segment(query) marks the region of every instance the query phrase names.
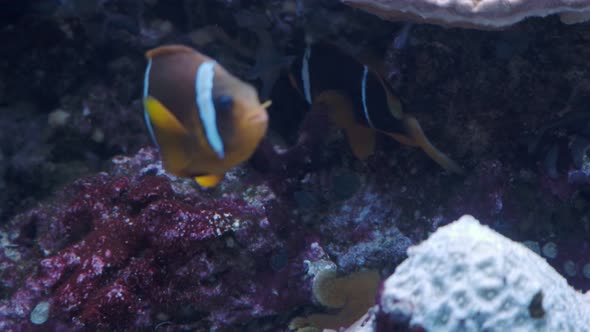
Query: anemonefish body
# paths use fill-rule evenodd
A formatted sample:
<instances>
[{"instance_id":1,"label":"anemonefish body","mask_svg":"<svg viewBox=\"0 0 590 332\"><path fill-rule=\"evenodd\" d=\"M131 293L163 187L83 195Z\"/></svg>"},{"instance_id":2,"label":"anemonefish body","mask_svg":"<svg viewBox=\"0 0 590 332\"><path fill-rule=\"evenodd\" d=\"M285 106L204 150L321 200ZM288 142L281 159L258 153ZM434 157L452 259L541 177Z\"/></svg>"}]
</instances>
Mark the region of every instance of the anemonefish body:
<instances>
[{"instance_id":1,"label":"anemonefish body","mask_svg":"<svg viewBox=\"0 0 590 332\"><path fill-rule=\"evenodd\" d=\"M376 65L365 64L333 46L326 44L316 44L307 46L302 57L293 64L289 79L309 104L323 104L333 122L345 131L349 143L354 154L360 159L364 159L372 154L375 146L375 133L380 132L393 138L405 145L420 147L426 154L445 169L455 172L461 172L461 168L432 144L424 134L418 122L414 117L403 113L400 101L395 97L391 88L376 69Z\"/></svg>"},{"instance_id":2,"label":"anemonefish body","mask_svg":"<svg viewBox=\"0 0 590 332\"><path fill-rule=\"evenodd\" d=\"M194 178L202 187L214 187L222 178L226 171L249 158L267 131L268 119L266 108L269 103L261 104L256 91L252 86L233 76L212 59L189 47L178 45L170 45L156 48L145 53L148 62L145 74L143 99L146 123L154 142L158 146L164 167L169 172L178 176Z\"/></svg>"}]
</instances>

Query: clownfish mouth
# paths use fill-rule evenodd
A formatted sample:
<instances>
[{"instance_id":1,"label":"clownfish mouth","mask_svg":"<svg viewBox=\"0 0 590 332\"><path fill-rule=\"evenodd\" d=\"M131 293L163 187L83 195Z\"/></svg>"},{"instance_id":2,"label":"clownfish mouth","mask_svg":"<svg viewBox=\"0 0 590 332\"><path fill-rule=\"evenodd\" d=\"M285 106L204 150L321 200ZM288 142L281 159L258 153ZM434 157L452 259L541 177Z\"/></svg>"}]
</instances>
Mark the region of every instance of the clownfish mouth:
<instances>
[{"instance_id":1,"label":"clownfish mouth","mask_svg":"<svg viewBox=\"0 0 590 332\"><path fill-rule=\"evenodd\" d=\"M247 122L250 124L256 124L269 121L268 120L268 116L266 112L256 112L258 113L254 114L247 118Z\"/></svg>"}]
</instances>

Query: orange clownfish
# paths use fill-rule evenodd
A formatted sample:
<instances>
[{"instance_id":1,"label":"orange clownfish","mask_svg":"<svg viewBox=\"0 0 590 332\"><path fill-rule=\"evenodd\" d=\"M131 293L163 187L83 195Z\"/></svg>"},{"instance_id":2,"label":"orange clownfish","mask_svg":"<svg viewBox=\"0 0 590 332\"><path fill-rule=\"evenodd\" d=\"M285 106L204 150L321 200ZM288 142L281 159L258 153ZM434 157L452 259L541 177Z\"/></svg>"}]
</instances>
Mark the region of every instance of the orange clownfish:
<instances>
[{"instance_id":1,"label":"orange clownfish","mask_svg":"<svg viewBox=\"0 0 590 332\"><path fill-rule=\"evenodd\" d=\"M395 97L391 88L384 80L378 71L328 44L316 44L307 46L302 57L294 63L289 76L292 83L309 104L321 105L328 113L329 117L336 126L344 130L348 141L354 155L361 160L365 159L373 153L375 145L375 133L379 132L391 137L404 145L419 147L432 159L446 170L458 173L462 172L461 167L434 146L425 135L416 119L412 116L403 113L400 101Z\"/></svg>"},{"instance_id":2,"label":"orange clownfish","mask_svg":"<svg viewBox=\"0 0 590 332\"><path fill-rule=\"evenodd\" d=\"M145 120L152 139L159 149L164 168L174 175L193 178L203 187L211 187L217 185L226 171L249 158L253 153L266 132L268 124L268 116L266 108L270 105L270 101L261 104L255 88L233 76L214 60L189 47L178 45L169 45L152 49L146 53L148 64L145 72L143 98Z\"/></svg>"}]
</instances>

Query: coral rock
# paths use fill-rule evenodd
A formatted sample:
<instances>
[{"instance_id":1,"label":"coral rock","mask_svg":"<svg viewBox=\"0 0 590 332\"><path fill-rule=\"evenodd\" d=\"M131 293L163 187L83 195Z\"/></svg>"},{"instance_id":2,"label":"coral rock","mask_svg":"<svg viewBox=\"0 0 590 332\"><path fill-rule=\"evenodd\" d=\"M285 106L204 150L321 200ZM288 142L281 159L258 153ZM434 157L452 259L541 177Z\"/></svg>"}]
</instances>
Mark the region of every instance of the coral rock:
<instances>
[{"instance_id":1,"label":"coral rock","mask_svg":"<svg viewBox=\"0 0 590 332\"><path fill-rule=\"evenodd\" d=\"M372 311L350 331L419 331L423 329L428 331L586 331L590 323L590 309L587 297L576 291L543 259L523 245L516 243L481 225L472 216L465 216L450 225L441 227L426 241L408 250L409 258L397 267L396 272L385 281L376 310Z\"/></svg>"},{"instance_id":2,"label":"coral rock","mask_svg":"<svg viewBox=\"0 0 590 332\"><path fill-rule=\"evenodd\" d=\"M546 16L559 13L562 21L569 24L588 20L590 13L590 2L586 0L513 0L508 3L501 0L464 1L460 0L407 0L397 1L385 0L343 0L343 2L354 7L360 8L383 18L395 21L411 19L421 22L425 22L450 26L470 27L487 29L500 28L512 25L530 16Z\"/></svg>"},{"instance_id":3,"label":"coral rock","mask_svg":"<svg viewBox=\"0 0 590 332\"><path fill-rule=\"evenodd\" d=\"M271 213L273 204L280 206L280 200L269 193L266 200L259 199L253 204L246 202L247 197L234 193L231 197L219 198L181 184L185 180L150 174L160 169L152 150L143 150L134 158L118 158L111 176L105 173L77 181L57 195L56 199L12 220L9 237L13 242L6 246L0 259L3 291L6 295L0 306L0 330L17 331L39 328L46 330L138 330L152 329L161 322L173 329L234 330L253 319L273 315L297 305L311 302L311 279L307 274L305 261L314 262L326 255L305 240L289 241L277 231L289 222L285 219L276 219ZM39 303L48 303L48 318L39 317ZM272 264L271 258L284 250L280 265ZM240 192L265 192L262 184ZM14 259L22 265L12 272Z\"/></svg>"}]
</instances>

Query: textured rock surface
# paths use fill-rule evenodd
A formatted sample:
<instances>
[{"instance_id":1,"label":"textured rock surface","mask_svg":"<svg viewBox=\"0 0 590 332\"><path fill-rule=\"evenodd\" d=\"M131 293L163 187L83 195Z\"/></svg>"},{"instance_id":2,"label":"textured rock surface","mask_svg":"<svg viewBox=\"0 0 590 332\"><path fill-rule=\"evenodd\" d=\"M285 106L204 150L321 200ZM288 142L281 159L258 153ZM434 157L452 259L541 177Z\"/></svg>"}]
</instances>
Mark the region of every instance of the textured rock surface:
<instances>
[{"instance_id":1,"label":"textured rock surface","mask_svg":"<svg viewBox=\"0 0 590 332\"><path fill-rule=\"evenodd\" d=\"M409 249L409 256L384 283L375 315L375 331L385 331L406 319L406 329L423 328L427 331L586 331L590 323L590 306L585 297L568 285L567 281L560 275L542 258L521 244L516 243L481 225L472 216L464 216L458 221L440 228L426 241Z\"/></svg>"},{"instance_id":2,"label":"textured rock surface","mask_svg":"<svg viewBox=\"0 0 590 332\"><path fill-rule=\"evenodd\" d=\"M512 0L508 1L498 0L480 0L476 1L452 0L343 0L344 3L360 8L384 18L395 21L413 19L422 22L433 23L448 26L457 26L483 28L499 28L511 25L531 16L546 16L554 14L561 14L561 19L566 23L573 23L587 20L590 16L590 1L586 0Z\"/></svg>"},{"instance_id":3,"label":"textured rock surface","mask_svg":"<svg viewBox=\"0 0 590 332\"><path fill-rule=\"evenodd\" d=\"M211 193L199 192L190 181L164 176L152 150L143 150L134 158L118 158L110 174L103 173L77 181L58 194L55 199L12 220L10 229L2 235L2 249L0 257L0 275L3 298L0 304L0 331L29 331L37 325L43 330L137 330L154 329L161 325L172 330L236 330L256 318L271 316L300 304L310 304L312 279L321 268L308 272L308 266L318 260L327 258L319 244L307 240L299 227L276 206L281 202L266 185L240 186L245 192L236 193L229 190L236 182L226 181L225 197L213 197Z\"/></svg>"},{"instance_id":4,"label":"textured rock surface","mask_svg":"<svg viewBox=\"0 0 590 332\"><path fill-rule=\"evenodd\" d=\"M53 330L136 330L156 328L234 331L238 329L257 331L287 324L294 315L316 311L312 297L312 285L317 275L324 270L348 273L362 267L378 268L403 259L407 248L412 242L396 226L398 213L380 189L372 185L360 191L358 180L346 193L339 191L339 201L314 208L292 206L290 186L272 175L269 182L248 168L240 167L229 173L217 189L205 191L199 190L193 181L166 175L153 149L143 149L133 157L115 157L109 171L75 181L46 202L12 219L0 232L0 329L4 331ZM337 182L352 180L338 173ZM317 214L318 207L327 212L323 218ZM363 207L355 204L355 200L363 201ZM334 188L347 187L341 183Z\"/></svg>"}]
</instances>

